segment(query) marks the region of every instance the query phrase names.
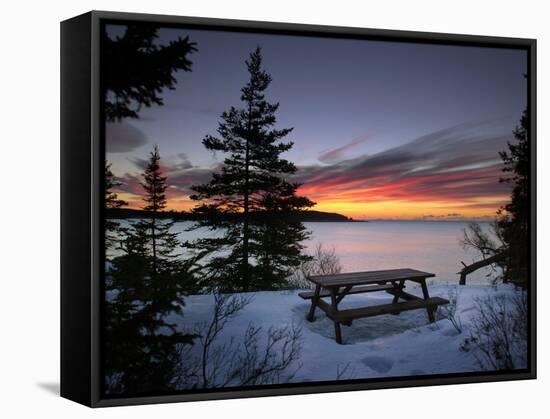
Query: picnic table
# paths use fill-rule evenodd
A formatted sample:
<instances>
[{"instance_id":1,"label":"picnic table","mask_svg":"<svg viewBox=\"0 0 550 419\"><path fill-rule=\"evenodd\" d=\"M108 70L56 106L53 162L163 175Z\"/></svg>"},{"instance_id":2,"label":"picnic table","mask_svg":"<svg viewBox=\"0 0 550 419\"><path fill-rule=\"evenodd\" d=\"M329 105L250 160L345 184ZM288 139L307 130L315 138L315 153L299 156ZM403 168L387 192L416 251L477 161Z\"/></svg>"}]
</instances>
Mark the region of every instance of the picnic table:
<instances>
[{"instance_id":1,"label":"picnic table","mask_svg":"<svg viewBox=\"0 0 550 419\"><path fill-rule=\"evenodd\" d=\"M449 304L448 300L438 297L430 297L425 279L436 276L435 274L408 268L313 276L307 277L315 286L314 291L303 292L299 293L300 298L311 300L310 310L306 318L310 321L314 321L316 308L321 309L334 322L336 342L342 344L341 324L348 326L356 319L387 314L397 315L403 311L418 309L426 309L430 323L435 321L434 313L439 305ZM339 310L337 305L348 295L373 292L385 291L393 296L392 303ZM423 298L404 291L407 280L421 285ZM330 304L322 299L330 296Z\"/></svg>"}]
</instances>

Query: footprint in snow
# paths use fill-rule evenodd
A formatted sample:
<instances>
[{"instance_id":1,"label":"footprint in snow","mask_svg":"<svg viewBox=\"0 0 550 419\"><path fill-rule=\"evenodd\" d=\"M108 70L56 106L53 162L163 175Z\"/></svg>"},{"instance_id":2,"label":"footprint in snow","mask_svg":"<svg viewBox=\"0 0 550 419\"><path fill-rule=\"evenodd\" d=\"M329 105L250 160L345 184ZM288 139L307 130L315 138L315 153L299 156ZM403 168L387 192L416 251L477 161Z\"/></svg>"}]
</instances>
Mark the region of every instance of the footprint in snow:
<instances>
[{"instance_id":1,"label":"footprint in snow","mask_svg":"<svg viewBox=\"0 0 550 419\"><path fill-rule=\"evenodd\" d=\"M385 373L389 371L392 367L394 362L391 359L380 356L376 356L368 356L362 359L362 363L375 371L379 373Z\"/></svg>"}]
</instances>

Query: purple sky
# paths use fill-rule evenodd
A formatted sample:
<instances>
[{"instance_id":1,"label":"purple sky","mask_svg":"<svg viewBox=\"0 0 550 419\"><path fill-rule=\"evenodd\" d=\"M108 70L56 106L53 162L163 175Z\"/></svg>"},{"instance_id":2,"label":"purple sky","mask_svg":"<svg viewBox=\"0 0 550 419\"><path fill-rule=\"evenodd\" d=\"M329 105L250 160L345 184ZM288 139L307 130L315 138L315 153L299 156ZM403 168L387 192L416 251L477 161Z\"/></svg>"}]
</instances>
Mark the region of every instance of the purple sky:
<instances>
[{"instance_id":1,"label":"purple sky","mask_svg":"<svg viewBox=\"0 0 550 419\"><path fill-rule=\"evenodd\" d=\"M521 50L436 45L175 29L162 29L159 34L159 44L179 36L187 36L196 43L198 51L191 55L193 72L177 73L177 90L163 92L165 106L143 109L140 119L107 126L107 159L113 163L113 172L128 181L139 172L142 160L154 144L158 144L168 169L172 174L180 193L187 193L186 183L208 179L208 172L222 156L213 156L200 142L206 134L215 134L220 114L232 105L239 106L240 89L248 78L244 61L257 45L262 46L265 69L274 77L267 94L268 99L280 102L278 128L295 127L288 139L296 144L285 156L300 168L299 179L306 182L305 188L313 186L320 176L328 179L336 173L342 176L342 185L353 179L361 190L373 184L372 162L384 156L391 162L401 154L401 161L384 167L384 173L393 172L390 181L400 180L413 171L445 173L465 168L474 171L499 164L497 151L503 150L526 105L526 83L523 76L527 69L526 52ZM121 33L125 28L112 26L107 29L111 37ZM499 178L485 180L483 184L489 193L491 182ZM502 196L503 190L497 186L494 191ZM423 155L429 155L429 160L423 161ZM125 191L131 193L130 185Z\"/></svg>"}]
</instances>

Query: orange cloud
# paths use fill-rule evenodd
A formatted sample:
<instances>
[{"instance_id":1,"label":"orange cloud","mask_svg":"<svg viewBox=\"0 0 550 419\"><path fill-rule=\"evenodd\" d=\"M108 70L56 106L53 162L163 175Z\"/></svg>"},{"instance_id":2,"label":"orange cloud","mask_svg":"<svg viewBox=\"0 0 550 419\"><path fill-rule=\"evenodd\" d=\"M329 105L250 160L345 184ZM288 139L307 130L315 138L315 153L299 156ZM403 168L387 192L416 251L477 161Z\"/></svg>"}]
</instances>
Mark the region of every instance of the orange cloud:
<instances>
[{"instance_id":1,"label":"orange cloud","mask_svg":"<svg viewBox=\"0 0 550 419\"><path fill-rule=\"evenodd\" d=\"M485 136L477 125L473 126L466 125L434 132L401 145L373 155L365 155L331 164L323 164L299 167L292 179L300 183L299 193L318 203L314 209L322 211L337 212L354 218L383 219L447 218L466 219L494 217L496 211L509 200L510 186L498 181L502 175L502 163L497 152L506 148L510 135ZM189 199L191 186L208 182L219 167L205 168L193 166L185 157L182 164L164 168L171 186L167 191L168 209L189 211L196 204ZM127 194L123 196L134 209L143 205L140 197L142 191L138 176L127 174L119 179L125 184L120 190ZM330 151L328 158L340 157L341 153L358 144L360 140Z\"/></svg>"},{"instance_id":2,"label":"orange cloud","mask_svg":"<svg viewBox=\"0 0 550 419\"><path fill-rule=\"evenodd\" d=\"M339 178L330 179L327 183L303 184L298 191L318 203L315 209L322 211L338 212L356 218L387 218L407 219L424 217L428 214L439 217L451 214L453 218L485 218L494 215L497 210L509 200L509 193L497 182L501 173L499 166L471 171L463 171L425 176L418 176L401 179L391 180L380 178L339 182ZM373 186L360 186L367 183Z\"/></svg>"}]
</instances>

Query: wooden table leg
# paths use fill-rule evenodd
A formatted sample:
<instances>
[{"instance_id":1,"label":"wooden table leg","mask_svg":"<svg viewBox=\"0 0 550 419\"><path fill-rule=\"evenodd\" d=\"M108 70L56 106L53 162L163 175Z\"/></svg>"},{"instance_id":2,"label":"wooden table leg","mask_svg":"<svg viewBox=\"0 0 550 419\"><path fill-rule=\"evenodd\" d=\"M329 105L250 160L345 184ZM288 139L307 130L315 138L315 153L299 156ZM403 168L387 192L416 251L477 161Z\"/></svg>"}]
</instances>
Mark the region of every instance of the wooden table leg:
<instances>
[{"instance_id":1,"label":"wooden table leg","mask_svg":"<svg viewBox=\"0 0 550 419\"><path fill-rule=\"evenodd\" d=\"M424 277L420 282L422 289L423 294L423 298L426 300L430 298L429 295L428 289L426 284L426 280ZM431 323L435 322L434 312L433 307L429 306L427 308L427 312L429 319Z\"/></svg>"},{"instance_id":2,"label":"wooden table leg","mask_svg":"<svg viewBox=\"0 0 550 419\"><path fill-rule=\"evenodd\" d=\"M398 282L400 283L394 282L392 282L393 287L394 295L392 302L392 304L396 304L399 300L402 290L404 287L404 280L402 280ZM399 310L391 313L393 315L398 315L400 314Z\"/></svg>"},{"instance_id":3,"label":"wooden table leg","mask_svg":"<svg viewBox=\"0 0 550 419\"><path fill-rule=\"evenodd\" d=\"M337 295L337 290L333 288L331 290L331 305L333 312L337 312L338 310L337 306L338 302ZM336 341L338 344L342 344L341 326L339 322L334 320Z\"/></svg>"},{"instance_id":4,"label":"wooden table leg","mask_svg":"<svg viewBox=\"0 0 550 419\"><path fill-rule=\"evenodd\" d=\"M336 301L337 304L343 299L352 288L352 286L347 286L342 289L343 290L338 290L338 295Z\"/></svg>"},{"instance_id":5,"label":"wooden table leg","mask_svg":"<svg viewBox=\"0 0 550 419\"><path fill-rule=\"evenodd\" d=\"M393 287L394 295L394 299L393 297L392 304L393 304L397 303L400 297L401 291L403 290L404 286L404 280L402 280L398 282L400 283L394 282L392 283Z\"/></svg>"},{"instance_id":6,"label":"wooden table leg","mask_svg":"<svg viewBox=\"0 0 550 419\"><path fill-rule=\"evenodd\" d=\"M314 321L314 316L316 307L318 304L320 296L320 292L321 288L320 285L316 285L315 292L313 297L311 301L311 306L308 314L306 318L310 322Z\"/></svg>"}]
</instances>

